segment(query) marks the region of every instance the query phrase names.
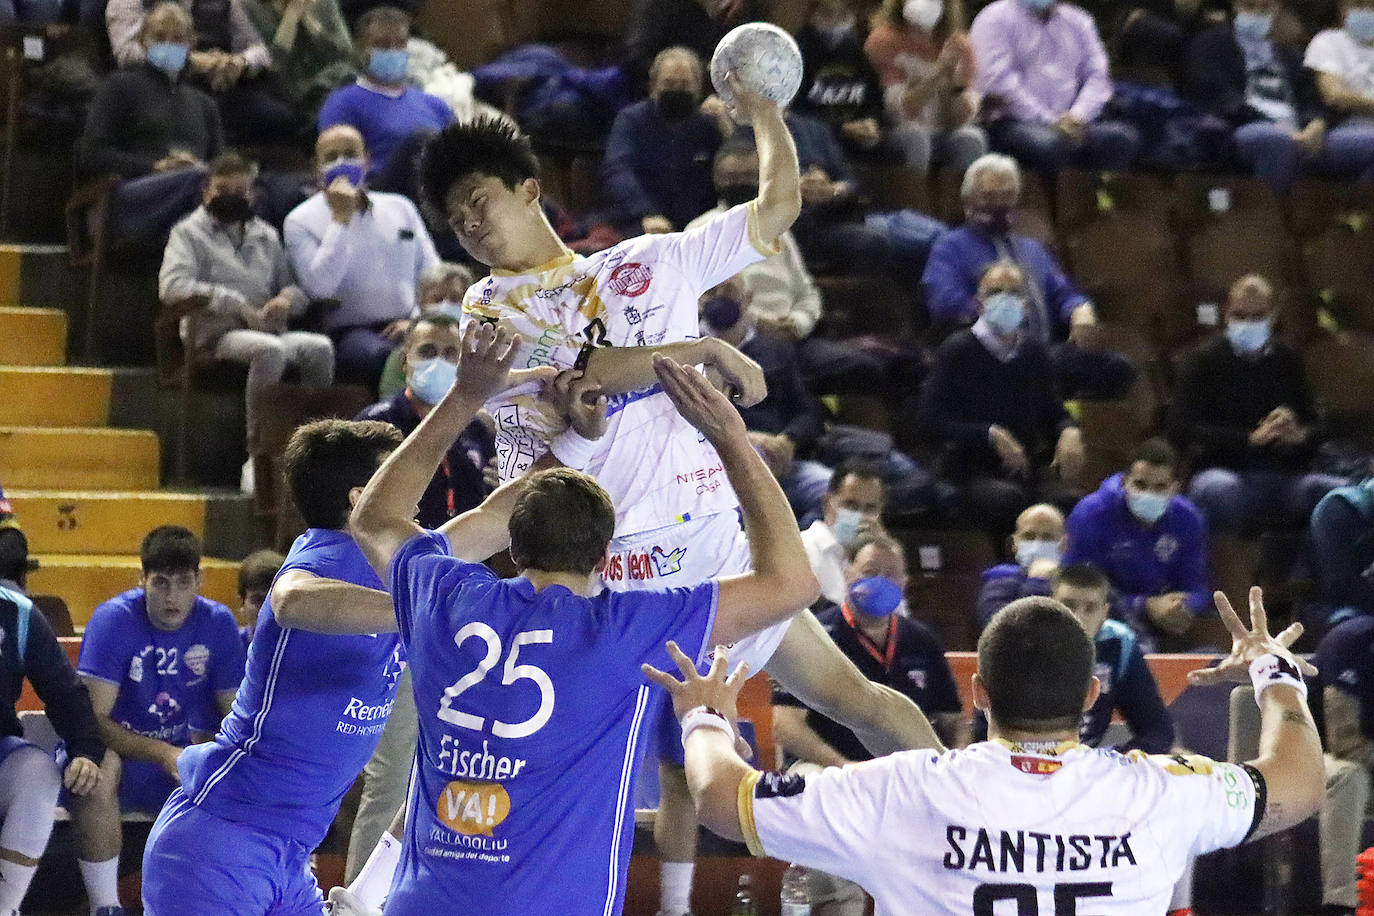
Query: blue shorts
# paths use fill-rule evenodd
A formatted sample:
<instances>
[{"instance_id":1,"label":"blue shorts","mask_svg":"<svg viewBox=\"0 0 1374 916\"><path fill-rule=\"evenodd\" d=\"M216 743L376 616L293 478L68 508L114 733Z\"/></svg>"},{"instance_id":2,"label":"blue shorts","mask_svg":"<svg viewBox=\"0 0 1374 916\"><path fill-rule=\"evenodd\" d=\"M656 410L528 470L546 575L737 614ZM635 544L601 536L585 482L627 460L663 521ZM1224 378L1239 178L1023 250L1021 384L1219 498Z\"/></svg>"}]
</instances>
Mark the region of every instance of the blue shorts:
<instances>
[{"instance_id":1,"label":"blue shorts","mask_svg":"<svg viewBox=\"0 0 1374 916\"><path fill-rule=\"evenodd\" d=\"M324 899L310 867L310 850L300 843L265 830L216 817L192 804L180 787L172 793L149 834L142 865L142 892L145 916L177 916L188 913L212 913L224 916L321 916Z\"/></svg>"}]
</instances>

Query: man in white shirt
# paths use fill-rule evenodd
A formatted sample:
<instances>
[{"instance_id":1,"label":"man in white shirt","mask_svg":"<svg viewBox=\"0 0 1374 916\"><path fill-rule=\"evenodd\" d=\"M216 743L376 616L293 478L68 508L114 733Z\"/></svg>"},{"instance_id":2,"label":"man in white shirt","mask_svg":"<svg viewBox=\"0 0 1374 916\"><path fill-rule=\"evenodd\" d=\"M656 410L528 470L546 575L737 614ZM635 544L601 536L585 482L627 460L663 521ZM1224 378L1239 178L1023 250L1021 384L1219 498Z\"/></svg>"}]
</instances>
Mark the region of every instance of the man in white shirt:
<instances>
[{"instance_id":1,"label":"man in white shirt","mask_svg":"<svg viewBox=\"0 0 1374 916\"><path fill-rule=\"evenodd\" d=\"M864 526L879 526L886 496L880 469L859 459L849 459L838 465L832 475L824 506L824 516L802 532L802 540L812 569L821 585L822 596L834 605L843 603L847 589L845 574L847 548L854 543Z\"/></svg>"},{"instance_id":2,"label":"man in white shirt","mask_svg":"<svg viewBox=\"0 0 1374 916\"><path fill-rule=\"evenodd\" d=\"M1099 694L1092 641L1067 608L1047 597L1020 598L998 614L980 640L974 699L989 716L991 740L956 752L911 751L806 777L759 773L738 757L735 747L735 700L744 677L726 675L719 659L705 678L671 645L686 682L646 667L647 674L670 691L681 722L690 784L701 822L723 837L745 840L753 853L818 868L858 882L876 899L878 916L1066 912L1154 916L1165 911L1174 884L1190 857L1290 828L1318 811L1324 792L1321 742L1306 704L1301 664L1287 649L1302 630L1298 624L1271 638L1259 588L1250 592L1251 628L1244 625L1219 591L1217 608L1234 638L1233 650L1216 668L1191 674L1193 683L1253 681L1263 727L1258 758L1246 764L1219 764L1201 757L1127 755L1077 744L1078 720Z\"/></svg>"},{"instance_id":3,"label":"man in white shirt","mask_svg":"<svg viewBox=\"0 0 1374 916\"><path fill-rule=\"evenodd\" d=\"M1322 100L1331 111L1342 118L1327 134L1323 151L1324 165L1337 175L1353 177L1363 181L1374 180L1374 0L1341 0L1342 27L1322 31L1313 38L1305 53L1304 66L1314 72Z\"/></svg>"},{"instance_id":4,"label":"man in white shirt","mask_svg":"<svg viewBox=\"0 0 1374 916\"><path fill-rule=\"evenodd\" d=\"M312 300L335 300L339 305L324 315L322 328L334 342L340 376L375 387L391 350L403 338L416 303L416 287L422 275L439 260L431 238L414 204L401 195L367 190L364 183L369 161L361 134L353 127L341 125L324 130L316 143L316 162L322 189L289 213L284 226L286 252L301 286Z\"/></svg>"}]
</instances>

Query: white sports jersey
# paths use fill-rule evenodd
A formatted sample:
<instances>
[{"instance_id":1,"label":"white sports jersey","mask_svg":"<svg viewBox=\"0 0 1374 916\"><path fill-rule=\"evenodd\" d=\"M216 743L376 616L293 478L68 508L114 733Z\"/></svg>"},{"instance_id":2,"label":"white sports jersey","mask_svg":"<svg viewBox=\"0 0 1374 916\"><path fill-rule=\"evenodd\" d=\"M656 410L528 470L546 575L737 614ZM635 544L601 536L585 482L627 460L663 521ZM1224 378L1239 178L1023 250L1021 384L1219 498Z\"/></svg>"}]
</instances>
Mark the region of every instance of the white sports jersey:
<instances>
[{"instance_id":1,"label":"white sports jersey","mask_svg":"<svg viewBox=\"0 0 1374 916\"><path fill-rule=\"evenodd\" d=\"M995 741L939 755L931 751L904 752L850 767L829 769L805 779L769 773L743 781L740 791L740 820L752 852L815 867L859 883L877 900L877 916L964 914L976 916L1160 916L1169 904L1172 889L1190 857L1243 842L1264 812L1263 778L1246 766L1216 763L1201 757L1149 757L1067 743L1052 753L1032 753Z\"/></svg>"},{"instance_id":2,"label":"white sports jersey","mask_svg":"<svg viewBox=\"0 0 1374 916\"><path fill-rule=\"evenodd\" d=\"M703 292L776 251L759 240L754 202L749 202L687 232L637 237L586 258L570 253L527 274L514 275L498 270L469 289L464 300L464 313L480 320L495 321L525 338L515 368L550 366L571 369L585 347L651 345L699 338L698 299ZM562 462L595 475L617 507L616 536L639 533L733 509L738 505L715 450L679 414L657 385L610 399L607 432L596 444L579 440L576 450L553 447ZM517 387L486 407L495 419L498 466L502 482L518 477L546 452L563 425L538 404L538 385Z\"/></svg>"}]
</instances>

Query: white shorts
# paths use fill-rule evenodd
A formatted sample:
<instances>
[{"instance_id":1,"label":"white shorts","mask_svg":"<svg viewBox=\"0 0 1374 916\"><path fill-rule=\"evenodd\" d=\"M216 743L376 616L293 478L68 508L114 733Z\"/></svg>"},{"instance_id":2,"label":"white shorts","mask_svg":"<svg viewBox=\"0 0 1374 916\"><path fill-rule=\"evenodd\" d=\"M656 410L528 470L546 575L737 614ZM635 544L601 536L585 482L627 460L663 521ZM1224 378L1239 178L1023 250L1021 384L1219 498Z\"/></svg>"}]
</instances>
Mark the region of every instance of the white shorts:
<instances>
[{"instance_id":1,"label":"white shorts","mask_svg":"<svg viewBox=\"0 0 1374 916\"><path fill-rule=\"evenodd\" d=\"M708 580L741 574L751 570L750 548L735 512L723 512L642 533L613 538L609 546L609 561L603 576L604 585L613 590L624 591L695 586ZM776 650L791 623L787 620L740 640L728 648L732 666L747 660L751 672L760 672Z\"/></svg>"}]
</instances>

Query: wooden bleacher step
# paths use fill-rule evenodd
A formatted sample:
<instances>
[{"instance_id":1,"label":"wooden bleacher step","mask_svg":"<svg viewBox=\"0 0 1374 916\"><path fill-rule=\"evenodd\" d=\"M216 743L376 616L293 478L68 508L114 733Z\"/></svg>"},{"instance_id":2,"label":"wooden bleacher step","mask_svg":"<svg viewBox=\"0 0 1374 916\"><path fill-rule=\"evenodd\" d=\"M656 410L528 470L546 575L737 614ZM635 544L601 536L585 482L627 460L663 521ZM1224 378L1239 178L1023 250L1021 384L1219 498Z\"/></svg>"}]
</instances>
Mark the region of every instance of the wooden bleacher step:
<instances>
[{"instance_id":1,"label":"wooden bleacher step","mask_svg":"<svg viewBox=\"0 0 1374 916\"><path fill-rule=\"evenodd\" d=\"M80 428L64 429L0 426L0 478L5 486L15 490L70 489L77 487L89 490L152 490L159 486L159 440L154 432L142 430Z\"/></svg>"},{"instance_id":2,"label":"wooden bleacher step","mask_svg":"<svg viewBox=\"0 0 1374 916\"><path fill-rule=\"evenodd\" d=\"M39 427L100 427L108 424L113 375L109 370L84 368L15 366L0 366L0 390L7 393L0 401L0 425Z\"/></svg>"},{"instance_id":3,"label":"wooden bleacher step","mask_svg":"<svg viewBox=\"0 0 1374 916\"><path fill-rule=\"evenodd\" d=\"M123 591L137 586L140 575L140 562L137 555L123 556L84 554L54 554L43 553L35 555L40 567L29 576L28 585L31 593L57 595L67 603L73 623L78 628L85 626L95 608L104 601ZM232 607L237 607L237 582L238 562L206 558L201 563L203 579L201 594Z\"/></svg>"},{"instance_id":4,"label":"wooden bleacher step","mask_svg":"<svg viewBox=\"0 0 1374 916\"><path fill-rule=\"evenodd\" d=\"M181 525L205 540L208 497L195 493L116 491L47 491L15 490L5 491L29 538L31 550L36 553L71 554L137 554L146 532L161 525Z\"/></svg>"},{"instance_id":5,"label":"wooden bleacher step","mask_svg":"<svg viewBox=\"0 0 1374 916\"><path fill-rule=\"evenodd\" d=\"M60 310L19 307L0 307L0 365L29 366L59 366L64 364L68 323L66 314Z\"/></svg>"}]
</instances>

